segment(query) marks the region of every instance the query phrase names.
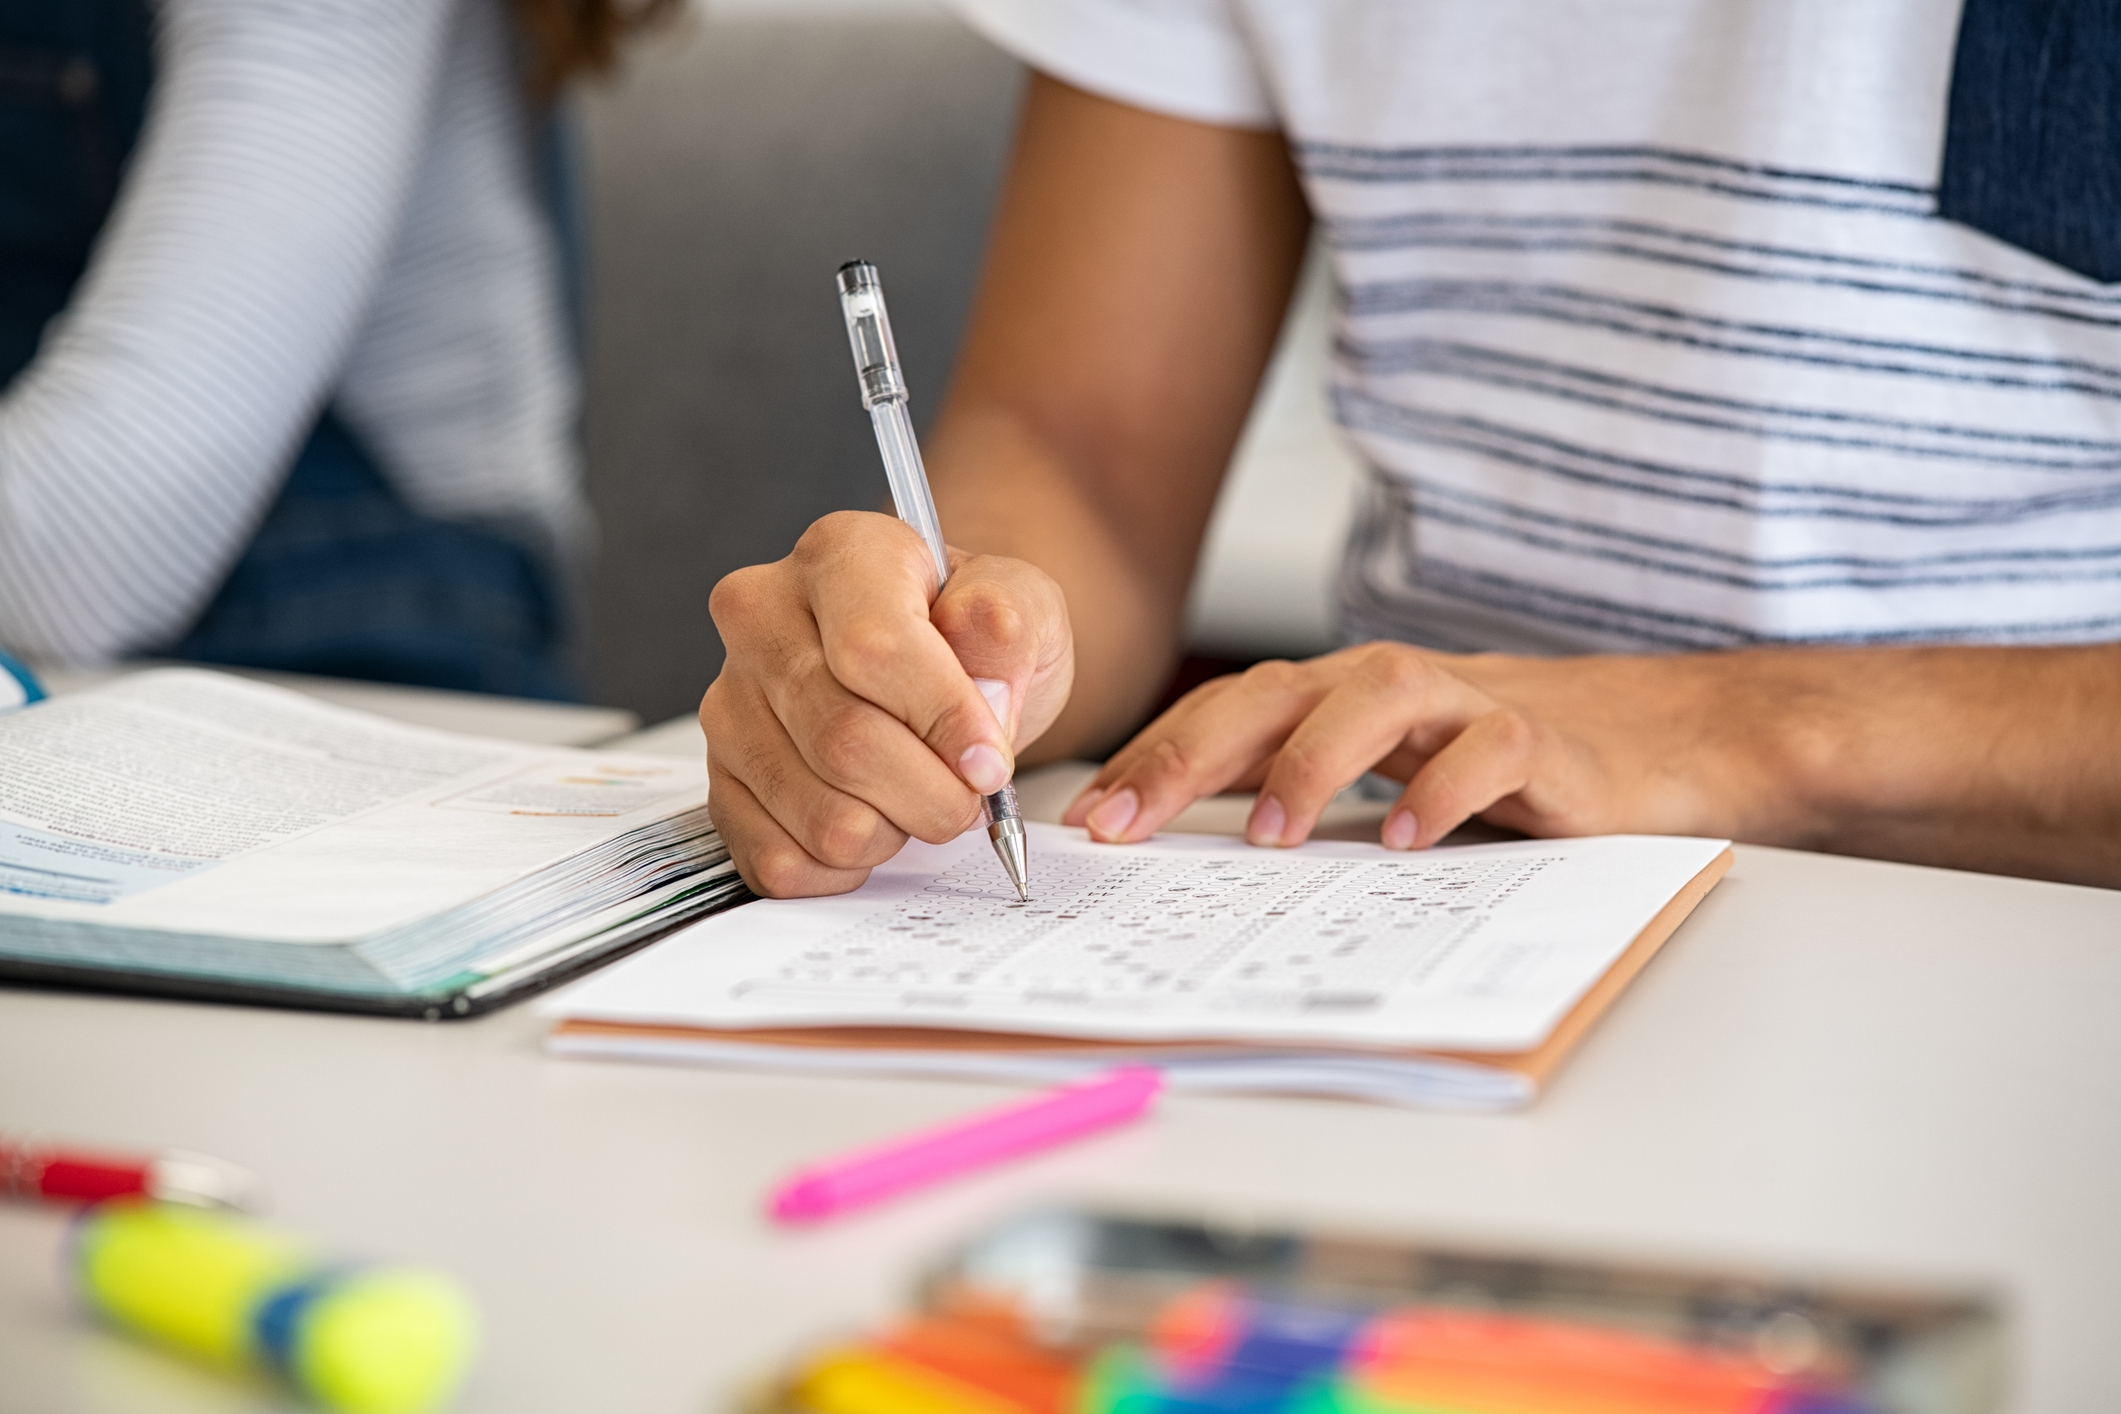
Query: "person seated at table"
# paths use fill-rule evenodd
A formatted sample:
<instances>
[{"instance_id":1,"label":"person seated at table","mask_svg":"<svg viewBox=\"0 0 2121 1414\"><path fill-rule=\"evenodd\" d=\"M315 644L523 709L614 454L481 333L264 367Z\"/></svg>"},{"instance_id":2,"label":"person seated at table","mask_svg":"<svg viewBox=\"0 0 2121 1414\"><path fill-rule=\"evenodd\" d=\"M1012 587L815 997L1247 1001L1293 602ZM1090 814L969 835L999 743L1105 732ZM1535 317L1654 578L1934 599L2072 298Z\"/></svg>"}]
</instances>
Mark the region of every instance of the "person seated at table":
<instances>
[{"instance_id":1,"label":"person seated at table","mask_svg":"<svg viewBox=\"0 0 2121 1414\"><path fill-rule=\"evenodd\" d=\"M669 0L623 12L612 0L494 0L160 0L0 0L0 49L7 71L0 172L0 647L39 661L88 665L139 654L547 697L572 696L563 651L565 588L592 543L575 442L576 384L549 99L567 77L608 60L619 33Z\"/></svg>"},{"instance_id":2,"label":"person seated at table","mask_svg":"<svg viewBox=\"0 0 2121 1414\"><path fill-rule=\"evenodd\" d=\"M1104 841L1141 841L1201 795L1257 787L1247 835L1262 846L1303 841L1333 794L1371 769L1406 782L1381 831L1388 848L1426 848L1473 816L1526 833L1679 832L2121 885L2121 336L2121 223L2101 148L2064 125L2104 104L2113 40L2067 8L1965 0L1858 10L1820 0L1613 5L1229 0L962 0L965 14L1036 68L958 375L928 447L942 523L960 557L939 599L918 537L884 515L845 512L816 523L786 560L731 574L712 603L729 657L703 703L715 819L752 887L774 896L846 891L911 836L950 838L1016 766L1104 749L1151 705L1179 650L1184 598L1210 509L1315 224L1339 287L1332 404L1372 476L1338 581L1348 648L1304 663L1270 662L1196 689L1112 756L1066 817ZM1006 725L991 715L973 677L1011 685Z\"/></svg>"}]
</instances>

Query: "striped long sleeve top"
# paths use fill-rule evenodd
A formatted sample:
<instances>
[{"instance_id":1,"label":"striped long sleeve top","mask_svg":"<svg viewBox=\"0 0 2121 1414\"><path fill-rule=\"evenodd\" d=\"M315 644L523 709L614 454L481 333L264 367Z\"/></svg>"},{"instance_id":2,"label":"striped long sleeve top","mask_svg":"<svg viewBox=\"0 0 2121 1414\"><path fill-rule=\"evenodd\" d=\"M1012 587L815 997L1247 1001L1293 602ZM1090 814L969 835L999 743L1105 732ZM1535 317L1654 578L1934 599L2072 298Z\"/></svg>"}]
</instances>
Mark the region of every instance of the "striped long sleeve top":
<instances>
[{"instance_id":1,"label":"striped long sleeve top","mask_svg":"<svg viewBox=\"0 0 2121 1414\"><path fill-rule=\"evenodd\" d=\"M0 395L0 646L47 661L86 663L153 648L182 634L240 555L318 411L329 402L372 451L396 490L417 512L513 529L565 557L589 534L571 433L576 397L550 233L537 201L512 34L502 0L164 0L158 12L157 75L142 136L86 274L30 364Z\"/></svg>"}]
</instances>

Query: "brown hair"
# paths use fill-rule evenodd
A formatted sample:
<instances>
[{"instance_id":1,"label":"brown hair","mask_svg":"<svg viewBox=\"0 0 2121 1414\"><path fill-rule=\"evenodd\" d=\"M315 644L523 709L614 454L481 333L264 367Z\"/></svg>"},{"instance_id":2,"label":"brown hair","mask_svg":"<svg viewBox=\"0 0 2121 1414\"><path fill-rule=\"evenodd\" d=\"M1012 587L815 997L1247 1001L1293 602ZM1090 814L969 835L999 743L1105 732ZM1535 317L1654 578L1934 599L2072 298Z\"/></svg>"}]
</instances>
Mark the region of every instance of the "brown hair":
<instances>
[{"instance_id":1,"label":"brown hair","mask_svg":"<svg viewBox=\"0 0 2121 1414\"><path fill-rule=\"evenodd\" d=\"M684 0L514 0L514 10L528 44L530 64L527 77L531 93L540 100L550 98L571 79L611 68L621 43L632 34L667 20L679 12Z\"/></svg>"}]
</instances>

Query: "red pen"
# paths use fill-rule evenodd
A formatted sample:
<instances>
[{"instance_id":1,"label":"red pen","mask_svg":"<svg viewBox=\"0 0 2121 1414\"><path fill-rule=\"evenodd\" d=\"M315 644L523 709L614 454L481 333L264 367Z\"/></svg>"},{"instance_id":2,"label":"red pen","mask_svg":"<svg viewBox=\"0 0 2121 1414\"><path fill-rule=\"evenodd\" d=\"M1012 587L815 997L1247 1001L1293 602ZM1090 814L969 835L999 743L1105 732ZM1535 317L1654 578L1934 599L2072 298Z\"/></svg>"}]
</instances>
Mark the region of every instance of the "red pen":
<instances>
[{"instance_id":1,"label":"red pen","mask_svg":"<svg viewBox=\"0 0 2121 1414\"><path fill-rule=\"evenodd\" d=\"M132 1157L69 1151L35 1141L0 1135L0 1197L58 1202L95 1202L118 1197L140 1196L201 1206L243 1208L251 1206L256 1187L253 1176L237 1166L200 1154L173 1150L149 1157Z\"/></svg>"}]
</instances>

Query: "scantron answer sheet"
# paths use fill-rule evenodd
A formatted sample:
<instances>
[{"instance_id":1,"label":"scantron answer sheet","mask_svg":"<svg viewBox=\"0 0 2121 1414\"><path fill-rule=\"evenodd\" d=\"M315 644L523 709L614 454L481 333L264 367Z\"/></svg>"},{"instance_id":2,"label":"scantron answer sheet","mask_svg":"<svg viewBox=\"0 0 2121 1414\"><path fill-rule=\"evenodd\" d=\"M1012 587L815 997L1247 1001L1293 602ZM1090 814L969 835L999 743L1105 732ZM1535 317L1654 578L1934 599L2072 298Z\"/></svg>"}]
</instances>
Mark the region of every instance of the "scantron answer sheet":
<instances>
[{"instance_id":1,"label":"scantron answer sheet","mask_svg":"<svg viewBox=\"0 0 2121 1414\"><path fill-rule=\"evenodd\" d=\"M805 1025L900 1025L1132 1040L1223 1040L1513 1052L1535 1047L1676 894L1726 850L1725 840L1628 836L1496 844L1396 854L1376 845L1318 842L1291 849L1257 849L1226 837L1167 836L1129 847L1090 843L1080 830L1031 825L1032 901L1017 902L982 831L938 847L913 842L855 893L824 899L759 901L703 921L554 999L540 1009L572 1019L717 1028Z\"/></svg>"}]
</instances>

